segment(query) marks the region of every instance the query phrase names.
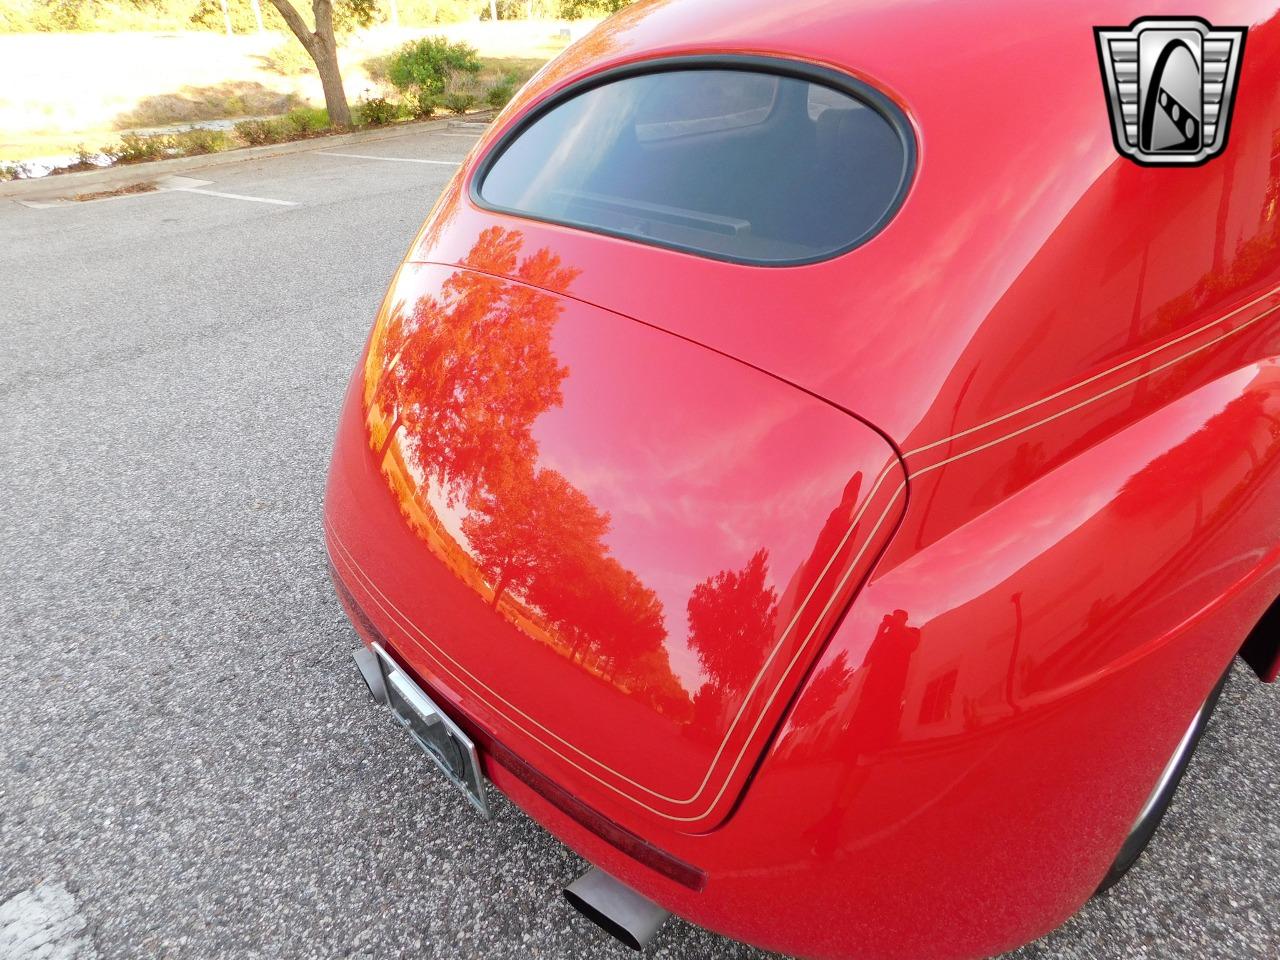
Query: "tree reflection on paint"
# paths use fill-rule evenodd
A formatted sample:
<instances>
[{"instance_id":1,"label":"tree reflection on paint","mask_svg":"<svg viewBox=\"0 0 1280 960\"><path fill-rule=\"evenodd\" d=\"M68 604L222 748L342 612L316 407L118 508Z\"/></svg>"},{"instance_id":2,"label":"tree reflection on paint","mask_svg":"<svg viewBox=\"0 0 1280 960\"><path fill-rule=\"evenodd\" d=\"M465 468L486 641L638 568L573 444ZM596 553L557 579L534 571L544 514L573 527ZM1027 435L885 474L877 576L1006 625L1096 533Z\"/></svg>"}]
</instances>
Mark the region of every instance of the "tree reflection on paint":
<instances>
[{"instance_id":1,"label":"tree reflection on paint","mask_svg":"<svg viewBox=\"0 0 1280 960\"><path fill-rule=\"evenodd\" d=\"M778 595L768 582L768 551L761 549L754 554L740 571L722 571L695 586L687 605L690 647L696 654L707 681L694 698L694 725L701 730L714 730L724 725L728 694L747 689L757 666L776 637Z\"/></svg>"},{"instance_id":2,"label":"tree reflection on paint","mask_svg":"<svg viewBox=\"0 0 1280 960\"><path fill-rule=\"evenodd\" d=\"M551 333L561 307L555 298L530 287L505 282L485 274L508 272L531 284L553 290L565 290L577 273L544 251L519 261L521 234L494 228L483 232L465 262L486 273L456 272L442 287L439 296L421 297L408 311L398 302L375 331L369 357L373 370L366 368L366 383L376 384L370 402L392 416L376 446L384 457L390 442L399 438L421 473L439 485L450 501L483 486L488 476L533 462L537 451L530 431L538 415L561 402L560 384L568 373L551 352Z\"/></svg>"},{"instance_id":3,"label":"tree reflection on paint","mask_svg":"<svg viewBox=\"0 0 1280 960\"><path fill-rule=\"evenodd\" d=\"M687 719L690 699L670 668L663 609L659 597L613 556L606 541L612 520L560 472L537 466L538 446L531 429L538 416L562 403L561 384L569 373L552 352L552 333L563 306L549 291L565 292L578 274L545 249L521 258L522 233L495 227L483 232L463 262L434 295L389 305L373 334L365 370L366 424L377 464L400 499L402 514L435 554L510 623L602 679L628 691L642 690L654 707L669 715ZM447 507L462 506L462 545L446 530L430 500L433 489Z\"/></svg>"},{"instance_id":4,"label":"tree reflection on paint","mask_svg":"<svg viewBox=\"0 0 1280 960\"><path fill-rule=\"evenodd\" d=\"M414 299L391 299L374 329L364 369L365 426L370 450L408 525L449 573L508 625L618 690L635 696L701 738L734 726L735 713L754 688L786 621L804 638L824 615L821 603L805 609L809 596L839 576L838 558L849 554L863 473L850 476L806 557L794 567L783 591L771 573L769 550L745 548L742 567L723 569L693 585L686 604L687 637L672 637L661 597L611 551L612 517L562 472L542 462L534 425L543 414L562 405L569 370L553 350L553 335L577 272L544 248L524 255L522 233L493 226L480 234L459 267ZM702 679L682 682L672 669L669 653L683 641L697 661ZM456 624L478 615L444 602ZM493 639L515 636L504 629L479 631Z\"/></svg>"}]
</instances>

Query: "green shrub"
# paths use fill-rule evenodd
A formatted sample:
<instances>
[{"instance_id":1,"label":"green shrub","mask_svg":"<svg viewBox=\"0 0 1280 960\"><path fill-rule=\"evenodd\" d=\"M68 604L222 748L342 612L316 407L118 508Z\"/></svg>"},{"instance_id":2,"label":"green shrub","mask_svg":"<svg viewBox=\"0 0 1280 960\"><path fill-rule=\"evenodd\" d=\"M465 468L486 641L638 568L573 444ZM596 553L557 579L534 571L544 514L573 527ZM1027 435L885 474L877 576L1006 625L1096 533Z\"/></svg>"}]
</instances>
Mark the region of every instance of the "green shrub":
<instances>
[{"instance_id":1,"label":"green shrub","mask_svg":"<svg viewBox=\"0 0 1280 960\"><path fill-rule=\"evenodd\" d=\"M512 99L516 91L515 83L503 82L490 88L484 97L487 105L495 109L501 109Z\"/></svg>"},{"instance_id":2,"label":"green shrub","mask_svg":"<svg viewBox=\"0 0 1280 960\"><path fill-rule=\"evenodd\" d=\"M296 134L300 136L326 129L330 124L327 110L323 108L305 107L298 107L291 111L282 118L284 123Z\"/></svg>"},{"instance_id":3,"label":"green shrub","mask_svg":"<svg viewBox=\"0 0 1280 960\"><path fill-rule=\"evenodd\" d=\"M355 112L357 125L366 126L380 126L390 124L400 117L400 109L398 105L382 97L373 97L359 103Z\"/></svg>"},{"instance_id":4,"label":"green shrub","mask_svg":"<svg viewBox=\"0 0 1280 960\"><path fill-rule=\"evenodd\" d=\"M475 49L464 43L449 41L442 37L427 37L404 45L394 53L387 65L387 79L401 91L424 91L435 94L443 92L450 78L457 74L478 74L483 67Z\"/></svg>"},{"instance_id":5,"label":"green shrub","mask_svg":"<svg viewBox=\"0 0 1280 960\"><path fill-rule=\"evenodd\" d=\"M231 148L232 142L226 131L197 128L170 135L168 147L180 156L192 156L220 152Z\"/></svg>"},{"instance_id":6,"label":"green shrub","mask_svg":"<svg viewBox=\"0 0 1280 960\"><path fill-rule=\"evenodd\" d=\"M478 98L474 94L454 91L440 95L440 105L454 114L462 115L477 104Z\"/></svg>"},{"instance_id":7,"label":"green shrub","mask_svg":"<svg viewBox=\"0 0 1280 960\"><path fill-rule=\"evenodd\" d=\"M0 162L0 182L18 179L22 179L26 177L26 170L24 164L19 164L4 162Z\"/></svg>"},{"instance_id":8,"label":"green shrub","mask_svg":"<svg viewBox=\"0 0 1280 960\"><path fill-rule=\"evenodd\" d=\"M255 119L237 122L234 126L234 131L237 137L248 146L255 146L276 143L290 139L292 134L292 128L283 121L270 119Z\"/></svg>"},{"instance_id":9,"label":"green shrub","mask_svg":"<svg viewBox=\"0 0 1280 960\"><path fill-rule=\"evenodd\" d=\"M438 95L420 90L407 97L404 103L406 109L410 116L416 119L428 119L434 115L439 106Z\"/></svg>"},{"instance_id":10,"label":"green shrub","mask_svg":"<svg viewBox=\"0 0 1280 960\"><path fill-rule=\"evenodd\" d=\"M99 152L90 150L83 144L78 144L75 149L76 160L71 163L57 167L55 172L74 172L98 169L99 165L96 161L100 156Z\"/></svg>"},{"instance_id":11,"label":"green shrub","mask_svg":"<svg viewBox=\"0 0 1280 960\"><path fill-rule=\"evenodd\" d=\"M119 143L115 145L104 147L102 151L113 163L124 164L142 162L161 159L169 155L171 143L169 137L164 135L149 135L126 133L121 135Z\"/></svg>"}]
</instances>

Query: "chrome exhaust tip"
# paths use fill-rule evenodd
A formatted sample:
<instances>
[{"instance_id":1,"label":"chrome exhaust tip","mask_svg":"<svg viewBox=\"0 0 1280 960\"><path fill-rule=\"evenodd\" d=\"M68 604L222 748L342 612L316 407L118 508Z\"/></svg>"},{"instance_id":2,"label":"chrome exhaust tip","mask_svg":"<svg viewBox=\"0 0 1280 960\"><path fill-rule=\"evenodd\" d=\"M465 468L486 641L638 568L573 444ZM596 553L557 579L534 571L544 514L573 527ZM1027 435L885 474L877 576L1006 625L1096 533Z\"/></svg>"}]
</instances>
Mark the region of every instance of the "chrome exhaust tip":
<instances>
[{"instance_id":1,"label":"chrome exhaust tip","mask_svg":"<svg viewBox=\"0 0 1280 960\"><path fill-rule=\"evenodd\" d=\"M564 896L572 906L615 938L635 950L642 950L670 916L669 912L597 868L593 867L563 890Z\"/></svg>"},{"instance_id":2,"label":"chrome exhaust tip","mask_svg":"<svg viewBox=\"0 0 1280 960\"><path fill-rule=\"evenodd\" d=\"M370 696L377 703L385 707L389 704L389 700L384 677L378 655L372 650L364 645L352 653L353 658Z\"/></svg>"}]
</instances>

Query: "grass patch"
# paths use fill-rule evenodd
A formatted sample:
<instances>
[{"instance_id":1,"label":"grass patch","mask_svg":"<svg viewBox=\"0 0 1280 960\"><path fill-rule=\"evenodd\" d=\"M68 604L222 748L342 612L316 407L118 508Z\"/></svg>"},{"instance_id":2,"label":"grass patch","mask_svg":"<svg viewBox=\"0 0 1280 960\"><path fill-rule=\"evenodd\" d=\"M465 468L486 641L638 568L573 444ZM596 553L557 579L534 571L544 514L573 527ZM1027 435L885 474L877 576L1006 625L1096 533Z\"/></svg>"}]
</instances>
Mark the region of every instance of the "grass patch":
<instances>
[{"instance_id":1,"label":"grass patch","mask_svg":"<svg viewBox=\"0 0 1280 960\"><path fill-rule=\"evenodd\" d=\"M506 106L518 91L537 71L542 65L542 61L517 58L486 58L483 62L484 66L477 80L484 89L483 99L486 105L495 110L499 110Z\"/></svg>"},{"instance_id":2,"label":"grass patch","mask_svg":"<svg viewBox=\"0 0 1280 960\"><path fill-rule=\"evenodd\" d=\"M283 117L284 122L298 134L306 134L322 131L331 126L326 108L319 108L304 106L292 110Z\"/></svg>"},{"instance_id":3,"label":"grass patch","mask_svg":"<svg viewBox=\"0 0 1280 960\"><path fill-rule=\"evenodd\" d=\"M481 57L482 69L480 76L482 82L494 82L500 80L509 80L518 88L528 81L547 61L542 59L514 57Z\"/></svg>"},{"instance_id":4,"label":"grass patch","mask_svg":"<svg viewBox=\"0 0 1280 960\"><path fill-rule=\"evenodd\" d=\"M490 109L501 110L543 65L545 61L527 58L482 58L482 71L475 77L477 90L467 91L476 94Z\"/></svg>"}]
</instances>

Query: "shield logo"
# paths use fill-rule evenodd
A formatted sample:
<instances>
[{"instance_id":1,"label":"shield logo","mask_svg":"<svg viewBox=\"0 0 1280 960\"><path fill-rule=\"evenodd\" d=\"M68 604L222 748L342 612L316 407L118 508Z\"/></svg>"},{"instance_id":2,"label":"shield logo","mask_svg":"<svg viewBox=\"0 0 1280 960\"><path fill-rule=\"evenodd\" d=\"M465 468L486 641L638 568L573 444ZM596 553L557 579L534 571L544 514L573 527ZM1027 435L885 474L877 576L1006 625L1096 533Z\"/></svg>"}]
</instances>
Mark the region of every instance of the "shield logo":
<instances>
[{"instance_id":1,"label":"shield logo","mask_svg":"<svg viewBox=\"0 0 1280 960\"><path fill-rule=\"evenodd\" d=\"M1241 65L1246 27L1214 27L1200 18L1153 17L1136 19L1129 27L1098 27L1094 28L1116 149L1142 166L1196 166L1220 154L1226 146L1233 102Z\"/></svg>"}]
</instances>

